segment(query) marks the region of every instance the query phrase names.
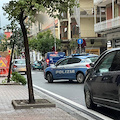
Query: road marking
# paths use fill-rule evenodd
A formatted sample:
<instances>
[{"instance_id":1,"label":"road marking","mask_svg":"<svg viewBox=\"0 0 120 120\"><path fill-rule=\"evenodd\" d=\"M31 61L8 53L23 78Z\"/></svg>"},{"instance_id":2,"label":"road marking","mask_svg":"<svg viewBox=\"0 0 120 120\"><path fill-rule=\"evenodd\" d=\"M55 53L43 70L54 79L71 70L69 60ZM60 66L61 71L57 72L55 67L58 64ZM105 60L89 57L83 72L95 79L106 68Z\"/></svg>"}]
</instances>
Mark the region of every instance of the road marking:
<instances>
[{"instance_id":1,"label":"road marking","mask_svg":"<svg viewBox=\"0 0 120 120\"><path fill-rule=\"evenodd\" d=\"M58 100L59 100L71 106L80 111L81 111L86 114L96 119L97 120L114 120L112 119L97 112L92 110L87 109L85 106L81 105L66 98L56 94L47 90L42 88L35 85L33 85L33 87L51 96L57 99Z\"/></svg>"}]
</instances>

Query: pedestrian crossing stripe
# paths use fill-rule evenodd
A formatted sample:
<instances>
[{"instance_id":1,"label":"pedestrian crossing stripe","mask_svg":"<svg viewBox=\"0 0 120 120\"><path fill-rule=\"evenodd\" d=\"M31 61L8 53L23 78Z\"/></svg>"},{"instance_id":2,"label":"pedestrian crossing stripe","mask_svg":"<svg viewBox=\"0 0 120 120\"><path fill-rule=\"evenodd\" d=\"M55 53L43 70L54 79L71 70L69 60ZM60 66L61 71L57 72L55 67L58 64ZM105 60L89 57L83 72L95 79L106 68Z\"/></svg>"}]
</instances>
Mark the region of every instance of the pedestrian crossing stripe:
<instances>
[{"instance_id":1,"label":"pedestrian crossing stripe","mask_svg":"<svg viewBox=\"0 0 120 120\"><path fill-rule=\"evenodd\" d=\"M6 64L2 61L4 60L0 60L0 67L6 67Z\"/></svg>"}]
</instances>

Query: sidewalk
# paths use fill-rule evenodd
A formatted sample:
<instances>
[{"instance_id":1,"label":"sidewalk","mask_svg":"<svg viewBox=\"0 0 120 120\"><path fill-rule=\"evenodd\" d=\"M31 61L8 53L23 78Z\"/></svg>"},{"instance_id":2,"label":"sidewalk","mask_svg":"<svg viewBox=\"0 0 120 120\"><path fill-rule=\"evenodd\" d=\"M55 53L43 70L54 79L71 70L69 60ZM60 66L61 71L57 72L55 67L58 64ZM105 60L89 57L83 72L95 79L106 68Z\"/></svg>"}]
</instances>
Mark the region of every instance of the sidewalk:
<instances>
[{"instance_id":1,"label":"sidewalk","mask_svg":"<svg viewBox=\"0 0 120 120\"><path fill-rule=\"evenodd\" d=\"M28 99L28 92L27 87L20 85L0 85L0 120L77 120L77 119L73 117L61 109L56 107L50 108L39 108L23 109L19 109L15 110L12 105L11 102L13 100ZM39 95L35 94L35 99L40 99L41 97ZM2 79L0 78L1 79L0 82Z\"/></svg>"}]
</instances>

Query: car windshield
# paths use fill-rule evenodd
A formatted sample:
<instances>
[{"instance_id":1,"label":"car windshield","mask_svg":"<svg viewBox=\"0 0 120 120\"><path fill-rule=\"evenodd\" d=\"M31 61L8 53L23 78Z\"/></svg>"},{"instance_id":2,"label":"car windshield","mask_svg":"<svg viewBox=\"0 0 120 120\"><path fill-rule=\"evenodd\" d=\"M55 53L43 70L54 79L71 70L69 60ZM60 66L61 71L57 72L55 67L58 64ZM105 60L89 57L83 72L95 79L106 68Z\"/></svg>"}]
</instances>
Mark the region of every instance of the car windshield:
<instances>
[{"instance_id":1,"label":"car windshield","mask_svg":"<svg viewBox=\"0 0 120 120\"><path fill-rule=\"evenodd\" d=\"M15 64L25 64L25 60L17 60L16 59Z\"/></svg>"},{"instance_id":2,"label":"car windshield","mask_svg":"<svg viewBox=\"0 0 120 120\"><path fill-rule=\"evenodd\" d=\"M90 57L86 58L86 61L89 62L95 62L97 60L98 56L93 56L95 57Z\"/></svg>"}]
</instances>

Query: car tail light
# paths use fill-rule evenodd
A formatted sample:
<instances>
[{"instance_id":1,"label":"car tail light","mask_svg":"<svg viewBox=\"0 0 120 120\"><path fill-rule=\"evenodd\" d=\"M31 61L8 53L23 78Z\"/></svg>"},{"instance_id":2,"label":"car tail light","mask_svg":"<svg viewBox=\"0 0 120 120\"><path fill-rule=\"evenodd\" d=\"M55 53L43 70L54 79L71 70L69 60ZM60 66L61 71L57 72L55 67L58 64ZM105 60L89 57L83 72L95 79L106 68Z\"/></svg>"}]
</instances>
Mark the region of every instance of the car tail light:
<instances>
[{"instance_id":1,"label":"car tail light","mask_svg":"<svg viewBox=\"0 0 120 120\"><path fill-rule=\"evenodd\" d=\"M17 68L16 64L15 66L14 64L13 68Z\"/></svg>"},{"instance_id":2,"label":"car tail light","mask_svg":"<svg viewBox=\"0 0 120 120\"><path fill-rule=\"evenodd\" d=\"M58 54L58 52L55 52L55 54Z\"/></svg>"},{"instance_id":3,"label":"car tail light","mask_svg":"<svg viewBox=\"0 0 120 120\"><path fill-rule=\"evenodd\" d=\"M49 59L46 59L47 65L49 65Z\"/></svg>"},{"instance_id":4,"label":"car tail light","mask_svg":"<svg viewBox=\"0 0 120 120\"><path fill-rule=\"evenodd\" d=\"M85 66L88 68L90 68L90 65L88 64Z\"/></svg>"}]
</instances>

